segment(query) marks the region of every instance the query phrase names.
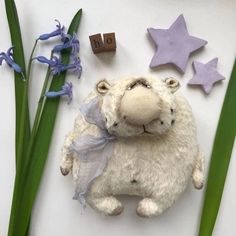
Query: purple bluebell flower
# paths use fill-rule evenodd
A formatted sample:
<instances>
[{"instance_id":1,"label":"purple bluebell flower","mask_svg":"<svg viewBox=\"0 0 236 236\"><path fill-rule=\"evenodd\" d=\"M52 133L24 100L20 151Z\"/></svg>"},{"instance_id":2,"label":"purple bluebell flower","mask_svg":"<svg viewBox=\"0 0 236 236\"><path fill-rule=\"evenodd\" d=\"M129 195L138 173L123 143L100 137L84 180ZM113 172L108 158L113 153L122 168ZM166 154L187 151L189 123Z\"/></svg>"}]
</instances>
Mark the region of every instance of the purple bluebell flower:
<instances>
[{"instance_id":1,"label":"purple bluebell flower","mask_svg":"<svg viewBox=\"0 0 236 236\"><path fill-rule=\"evenodd\" d=\"M65 49L71 48L72 50L72 54L75 54L79 52L80 48L80 44L78 39L75 33L74 32L73 36L69 35L70 34L65 34L62 36L62 40L64 43L65 44L57 45L53 48L53 52L57 52L58 53Z\"/></svg>"},{"instance_id":2,"label":"purple bluebell flower","mask_svg":"<svg viewBox=\"0 0 236 236\"><path fill-rule=\"evenodd\" d=\"M58 28L54 31L53 31L50 33L43 34L38 37L38 40L46 40L53 37L60 35L62 36L64 33L65 27L60 25L62 24L57 20L55 20L58 24L55 26Z\"/></svg>"},{"instance_id":3,"label":"purple bluebell flower","mask_svg":"<svg viewBox=\"0 0 236 236\"><path fill-rule=\"evenodd\" d=\"M72 100L73 96L72 87L73 89L73 84L70 82L66 82L61 88L61 90L57 91L49 91L45 93L45 96L49 98L53 98L63 96L68 96L68 105Z\"/></svg>"},{"instance_id":4,"label":"purple bluebell flower","mask_svg":"<svg viewBox=\"0 0 236 236\"><path fill-rule=\"evenodd\" d=\"M0 55L0 64L1 66L4 59L10 68L11 67L14 71L16 71L18 73L22 73L22 68L16 63L15 62L13 58L13 54L12 51L14 47L15 46L11 47L7 50L6 54L5 52L1 52Z\"/></svg>"},{"instance_id":5,"label":"purple bluebell flower","mask_svg":"<svg viewBox=\"0 0 236 236\"><path fill-rule=\"evenodd\" d=\"M52 59L47 59L47 58L43 56L40 56L33 58L33 60L35 59L41 63L46 64L47 64L51 67L53 67L57 65L61 64L60 59L55 56L52 57Z\"/></svg>"},{"instance_id":6,"label":"purple bluebell flower","mask_svg":"<svg viewBox=\"0 0 236 236\"><path fill-rule=\"evenodd\" d=\"M33 58L42 63L47 64L49 65L51 69L51 73L54 75L59 74L64 71L70 70L74 73L78 74L79 79L80 78L82 70L82 68L80 60L78 57L73 55L72 58L73 59L71 64L63 64L58 57L54 56L53 55L52 59L47 59L46 57L42 56L40 56Z\"/></svg>"},{"instance_id":7,"label":"purple bluebell flower","mask_svg":"<svg viewBox=\"0 0 236 236\"><path fill-rule=\"evenodd\" d=\"M59 74L64 71L71 70L75 73L78 74L79 79L80 78L82 70L82 68L80 60L78 57L73 57L73 63L65 65L66 64L59 63L54 66L52 66L52 72L55 76L55 74Z\"/></svg>"}]
</instances>

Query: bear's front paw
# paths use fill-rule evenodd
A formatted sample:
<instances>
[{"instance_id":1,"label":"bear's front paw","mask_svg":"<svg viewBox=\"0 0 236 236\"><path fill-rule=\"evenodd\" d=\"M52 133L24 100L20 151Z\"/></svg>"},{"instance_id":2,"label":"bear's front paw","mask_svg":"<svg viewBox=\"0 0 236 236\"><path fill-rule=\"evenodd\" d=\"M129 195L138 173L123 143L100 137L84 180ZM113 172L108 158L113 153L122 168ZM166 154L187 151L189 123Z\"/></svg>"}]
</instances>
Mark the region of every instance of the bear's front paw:
<instances>
[{"instance_id":1,"label":"bear's front paw","mask_svg":"<svg viewBox=\"0 0 236 236\"><path fill-rule=\"evenodd\" d=\"M145 217L150 217L159 215L163 212L162 211L158 206L156 203L156 202L149 198L145 198L141 201L140 201L136 210L138 216Z\"/></svg>"},{"instance_id":2,"label":"bear's front paw","mask_svg":"<svg viewBox=\"0 0 236 236\"><path fill-rule=\"evenodd\" d=\"M64 176L68 175L71 170L73 166L73 159L70 157L65 156L67 157L63 158L62 159L60 165L60 170L63 176L64 174Z\"/></svg>"},{"instance_id":3,"label":"bear's front paw","mask_svg":"<svg viewBox=\"0 0 236 236\"><path fill-rule=\"evenodd\" d=\"M204 184L204 178L203 174L200 170L196 170L195 172L194 170L193 177L193 183L195 188L198 189L202 189Z\"/></svg>"},{"instance_id":4,"label":"bear's front paw","mask_svg":"<svg viewBox=\"0 0 236 236\"><path fill-rule=\"evenodd\" d=\"M63 176L64 175L65 176L69 174L70 170L70 168L60 166L60 170Z\"/></svg>"}]
</instances>

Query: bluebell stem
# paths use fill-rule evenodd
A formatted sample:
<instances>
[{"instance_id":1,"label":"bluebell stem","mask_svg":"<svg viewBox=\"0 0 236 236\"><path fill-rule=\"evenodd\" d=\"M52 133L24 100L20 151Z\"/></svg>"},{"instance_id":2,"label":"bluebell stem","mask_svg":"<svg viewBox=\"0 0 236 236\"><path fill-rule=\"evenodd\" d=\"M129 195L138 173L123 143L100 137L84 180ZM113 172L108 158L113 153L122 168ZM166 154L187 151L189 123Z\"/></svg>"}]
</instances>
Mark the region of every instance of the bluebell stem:
<instances>
[{"instance_id":1,"label":"bluebell stem","mask_svg":"<svg viewBox=\"0 0 236 236\"><path fill-rule=\"evenodd\" d=\"M66 65L61 63L57 64L54 66L52 66L52 72L55 76L55 74L59 74L64 71L68 70L72 70L74 73L78 74L79 79L80 78L82 70L82 65L81 67L80 59L77 57L73 57L73 63Z\"/></svg>"},{"instance_id":2,"label":"bluebell stem","mask_svg":"<svg viewBox=\"0 0 236 236\"><path fill-rule=\"evenodd\" d=\"M46 40L53 37L60 35L62 36L64 33L65 27L63 26L61 26L60 22L58 20L54 20L59 24L56 25L57 29L54 31L53 31L50 33L43 34L38 37L39 40Z\"/></svg>"},{"instance_id":3,"label":"bluebell stem","mask_svg":"<svg viewBox=\"0 0 236 236\"><path fill-rule=\"evenodd\" d=\"M72 54L75 54L79 52L80 48L80 44L76 34L74 32L73 36L66 34L65 33L62 37L62 40L64 43L65 44L57 45L53 48L53 52L58 52L56 53L60 52L65 49L70 48L72 49Z\"/></svg>"},{"instance_id":4,"label":"bluebell stem","mask_svg":"<svg viewBox=\"0 0 236 236\"><path fill-rule=\"evenodd\" d=\"M62 86L60 91L49 91L45 93L45 96L49 98L53 98L63 96L68 96L68 104L72 101L73 95L73 94L72 90L73 86L71 82L67 82Z\"/></svg>"},{"instance_id":5,"label":"bluebell stem","mask_svg":"<svg viewBox=\"0 0 236 236\"><path fill-rule=\"evenodd\" d=\"M5 54L5 52L1 52L0 55L0 64L1 66L4 59L10 68L11 67L14 71L16 71L18 73L22 73L22 68L16 63L15 62L13 58L13 54L12 51L14 47L10 47L7 51Z\"/></svg>"}]
</instances>

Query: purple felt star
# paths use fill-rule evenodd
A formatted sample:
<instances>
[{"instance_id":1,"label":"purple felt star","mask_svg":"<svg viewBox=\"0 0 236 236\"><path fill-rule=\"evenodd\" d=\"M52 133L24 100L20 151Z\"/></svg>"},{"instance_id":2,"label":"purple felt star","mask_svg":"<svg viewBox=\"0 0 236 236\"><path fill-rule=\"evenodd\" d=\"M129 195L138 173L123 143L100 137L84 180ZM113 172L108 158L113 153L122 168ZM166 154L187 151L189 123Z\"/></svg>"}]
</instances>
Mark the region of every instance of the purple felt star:
<instances>
[{"instance_id":1,"label":"purple felt star","mask_svg":"<svg viewBox=\"0 0 236 236\"><path fill-rule=\"evenodd\" d=\"M151 68L170 63L174 65L184 74L190 54L195 51L207 44L207 41L192 36L188 33L185 20L182 14L176 20L170 27L169 29L160 29L148 28L148 32L155 43L157 47L156 53L155 53L150 64Z\"/></svg>"},{"instance_id":2,"label":"purple felt star","mask_svg":"<svg viewBox=\"0 0 236 236\"><path fill-rule=\"evenodd\" d=\"M188 83L190 85L201 85L204 91L208 94L211 92L214 82L215 83L218 81L224 80L225 79L222 75L218 73L217 69L216 69L218 61L218 58L215 58L205 64L195 61L193 62L193 66L195 73L193 77Z\"/></svg>"}]
</instances>

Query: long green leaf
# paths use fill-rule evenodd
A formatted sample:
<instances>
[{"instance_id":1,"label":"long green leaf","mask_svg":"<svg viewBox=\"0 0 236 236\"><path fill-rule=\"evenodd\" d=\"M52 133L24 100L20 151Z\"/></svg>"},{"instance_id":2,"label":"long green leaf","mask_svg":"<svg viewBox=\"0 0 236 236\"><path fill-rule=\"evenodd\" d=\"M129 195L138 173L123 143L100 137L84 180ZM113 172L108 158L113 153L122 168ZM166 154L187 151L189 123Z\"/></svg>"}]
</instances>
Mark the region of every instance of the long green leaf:
<instances>
[{"instance_id":1,"label":"long green leaf","mask_svg":"<svg viewBox=\"0 0 236 236\"><path fill-rule=\"evenodd\" d=\"M46 162L55 122L59 104L60 99L47 99L44 106L41 117L38 127L34 142L33 149L29 151L29 155L31 156L29 165L28 165L23 174L24 176L24 182L22 186L21 185L21 190L18 196L18 200L20 203L14 212L17 216L17 220L9 230L8 236L25 236L27 231L27 226L29 222L32 209L35 198L37 193L44 168ZM65 81L66 71L57 76L54 76L51 83L50 90L57 90L61 88ZM82 13L82 9L80 9L74 17L70 25L68 32L70 35L77 31L79 25ZM67 51L62 54L62 61L65 63L69 63L70 53L71 52Z\"/></svg>"},{"instance_id":2,"label":"long green leaf","mask_svg":"<svg viewBox=\"0 0 236 236\"><path fill-rule=\"evenodd\" d=\"M201 219L199 234L199 236L211 236L213 231L221 200L228 168L235 138L236 132L236 61L234 66L228 86L223 105L219 121L214 143L211 160L209 171L204 203Z\"/></svg>"},{"instance_id":3,"label":"long green leaf","mask_svg":"<svg viewBox=\"0 0 236 236\"><path fill-rule=\"evenodd\" d=\"M16 119L16 132L15 136L16 150L16 165L18 160L18 159L22 159L23 151L22 146L24 150L27 146L30 134L30 129L29 114L27 96L27 82L22 81L22 75L16 72L14 73L15 79L15 97ZM25 67L25 62L24 53L21 34L19 21L15 4L13 0L5 0L5 5L8 21L11 37L12 44L14 47L14 59L21 67L24 74L26 70ZM20 125L23 123L22 119L24 115L25 126L23 127ZM26 111L22 111L22 107L26 107L23 109Z\"/></svg>"},{"instance_id":4,"label":"long green leaf","mask_svg":"<svg viewBox=\"0 0 236 236\"><path fill-rule=\"evenodd\" d=\"M14 72L15 82L15 113L16 111L15 120L16 124L15 129L15 147L16 167L17 173L19 176L21 173L21 166L25 165L24 158L30 135L30 128L29 115L27 94L28 86L28 81L24 82L21 74ZM22 41L19 21L15 4L13 0L5 0L5 6L11 38L12 44L14 47L14 59L22 68L24 75L26 70L25 65L25 61ZM14 194L18 191L17 176L15 178ZM12 210L14 208L12 204ZM11 218L14 218L13 214Z\"/></svg>"}]
</instances>

